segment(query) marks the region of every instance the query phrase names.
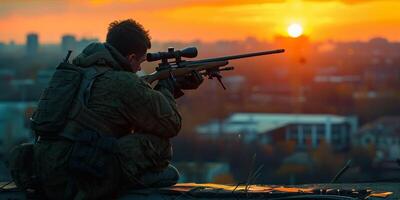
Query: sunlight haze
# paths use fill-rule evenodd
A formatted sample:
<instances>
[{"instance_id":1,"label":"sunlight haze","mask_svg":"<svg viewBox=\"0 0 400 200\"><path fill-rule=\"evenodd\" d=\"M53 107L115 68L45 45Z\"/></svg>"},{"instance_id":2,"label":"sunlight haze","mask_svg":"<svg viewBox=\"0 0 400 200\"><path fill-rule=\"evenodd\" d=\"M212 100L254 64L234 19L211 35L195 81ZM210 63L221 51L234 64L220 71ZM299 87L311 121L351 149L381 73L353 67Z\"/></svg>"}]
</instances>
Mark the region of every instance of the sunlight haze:
<instances>
[{"instance_id":1,"label":"sunlight haze","mask_svg":"<svg viewBox=\"0 0 400 200\"><path fill-rule=\"evenodd\" d=\"M41 43L58 43L62 34L73 34L79 37L97 38L104 40L107 27L110 22L117 19L133 18L137 20L150 30L153 39L159 41L187 41L200 40L205 41L228 40L242 40L249 37L253 37L263 40L272 40L278 35L287 35L287 29L295 20L304 27L304 32L311 40L318 41L328 40L341 41L368 40L374 37L384 37L392 41L400 41L400 16L398 12L400 8L400 1L386 0L370 0L366 1L346 0L329 0L325 1L313 0L238 0L232 1L224 0L210 1L212 0L198 1L191 0L169 1L158 0L150 1L139 0L133 1L121 0L117 1L107 0L77 1L78 0L60 1L41 0L27 1L19 0L11 1L7 0L1 2L0 15L0 42L14 41L18 43L24 43L27 33L32 32L39 33Z\"/></svg>"}]
</instances>

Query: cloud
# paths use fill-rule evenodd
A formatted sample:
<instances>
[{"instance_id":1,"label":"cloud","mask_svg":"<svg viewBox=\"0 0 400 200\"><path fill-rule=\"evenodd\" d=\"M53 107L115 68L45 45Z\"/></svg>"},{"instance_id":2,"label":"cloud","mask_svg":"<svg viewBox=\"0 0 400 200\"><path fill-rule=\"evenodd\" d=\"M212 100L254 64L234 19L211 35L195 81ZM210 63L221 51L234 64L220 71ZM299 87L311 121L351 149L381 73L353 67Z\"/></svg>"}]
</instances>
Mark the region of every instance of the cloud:
<instances>
[{"instance_id":1,"label":"cloud","mask_svg":"<svg viewBox=\"0 0 400 200\"><path fill-rule=\"evenodd\" d=\"M196 5L215 6L229 6L246 5L257 4L276 3L283 3L286 1L284 0L213 0L215 1L209 0L205 0L207 1L194 1L195 3L191 5Z\"/></svg>"},{"instance_id":2,"label":"cloud","mask_svg":"<svg viewBox=\"0 0 400 200\"><path fill-rule=\"evenodd\" d=\"M340 2L346 4L350 4L350 5L366 3L371 2L380 2L384 1L391 2L396 2L396 0L306 0L304 1L317 2L334 2L332 1Z\"/></svg>"},{"instance_id":3,"label":"cloud","mask_svg":"<svg viewBox=\"0 0 400 200\"><path fill-rule=\"evenodd\" d=\"M211 8L226 7L247 5L268 4L278 4L288 2L288 0L204 0L200 1L196 0L177 0L173 1L159 0L94 0L87 1L77 0L29 0L31 1L23 0L2 0L0 8L0 18L12 14L27 16L38 15L44 13L48 14L66 12L84 13L99 12L112 13L116 11L124 12L125 11L137 12L146 11L152 12L163 11L171 9L179 9L187 7L209 7ZM328 2L337 1L349 4L355 4L379 0L304 0L302 1L319 2Z\"/></svg>"},{"instance_id":4,"label":"cloud","mask_svg":"<svg viewBox=\"0 0 400 200\"><path fill-rule=\"evenodd\" d=\"M173 1L159 0L94 0L87 1L75 0L28 0L1 0L0 13L0 17L14 13L24 15L32 15L39 14L43 12L54 13L65 11L66 9L91 11L92 10L98 10L106 12L111 10L111 9L139 11L144 9L149 11L164 10L174 8L178 8L190 6L191 7L223 7L258 4L269 4L267 3L275 4L289 2L288 0L204 0L200 1L196 0L177 0ZM396 0L304 0L302 1L315 2L334 2L332 1L341 2L347 4L358 4L376 1L377 2L388 1L396 2Z\"/></svg>"},{"instance_id":5,"label":"cloud","mask_svg":"<svg viewBox=\"0 0 400 200\"><path fill-rule=\"evenodd\" d=\"M66 9L68 5L66 1L62 1L42 0L33 0L29 1L23 0L4 0L1 2L0 11L0 17L3 17L12 14L23 15L27 16L32 15L36 15L44 13L52 13L52 12L56 13L62 11Z\"/></svg>"},{"instance_id":6,"label":"cloud","mask_svg":"<svg viewBox=\"0 0 400 200\"><path fill-rule=\"evenodd\" d=\"M90 0L86 1L78 0L18 0L8 1L1 0L0 19L1 40L11 40L24 41L26 32L34 31L39 33L44 41L58 41L61 34L73 32L77 37L88 36L103 39L109 22L118 19L132 18L142 23L146 28L150 30L153 37L159 40L187 40L199 39L211 41L218 39L238 39L249 36L265 39L272 38L274 34L286 33L287 25L295 21L303 24L308 34L312 34L312 38L316 39L327 38L338 38L343 39L364 37L368 38L371 34L376 36L376 31L385 31L384 36L392 36L389 38L398 38L399 16L396 10L400 10L400 2L393 0L366 0L362 1L352 0L219 0L133 0ZM368 27L359 31L351 29L358 22L364 23L360 27ZM391 19L390 23L375 30L376 26L387 21Z\"/></svg>"}]
</instances>

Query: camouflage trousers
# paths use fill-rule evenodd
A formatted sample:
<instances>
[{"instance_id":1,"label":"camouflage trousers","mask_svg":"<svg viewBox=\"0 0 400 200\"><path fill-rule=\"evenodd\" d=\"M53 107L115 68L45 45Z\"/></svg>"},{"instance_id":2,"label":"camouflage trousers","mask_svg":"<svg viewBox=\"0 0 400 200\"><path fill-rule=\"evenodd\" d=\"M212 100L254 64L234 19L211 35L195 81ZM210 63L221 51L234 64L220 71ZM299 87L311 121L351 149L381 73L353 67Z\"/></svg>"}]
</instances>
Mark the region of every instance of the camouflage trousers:
<instances>
[{"instance_id":1,"label":"camouflage trousers","mask_svg":"<svg viewBox=\"0 0 400 200\"><path fill-rule=\"evenodd\" d=\"M171 159L172 152L170 143L168 139L162 139L156 136L145 134L139 134L135 133L124 136L116 140L116 144L113 148L113 152L107 152L97 147L77 147L76 143L68 140L46 141L41 141L34 145L34 164L35 172L46 196L52 199L68 199L73 198L77 195L83 199L95 199L108 197L112 197L122 190L132 187L139 184L138 179L143 173L150 171L160 171L167 167ZM100 166L99 176L88 173L77 173L71 170L71 155L74 155L74 151L78 151L84 155L79 163L85 166Z\"/></svg>"}]
</instances>

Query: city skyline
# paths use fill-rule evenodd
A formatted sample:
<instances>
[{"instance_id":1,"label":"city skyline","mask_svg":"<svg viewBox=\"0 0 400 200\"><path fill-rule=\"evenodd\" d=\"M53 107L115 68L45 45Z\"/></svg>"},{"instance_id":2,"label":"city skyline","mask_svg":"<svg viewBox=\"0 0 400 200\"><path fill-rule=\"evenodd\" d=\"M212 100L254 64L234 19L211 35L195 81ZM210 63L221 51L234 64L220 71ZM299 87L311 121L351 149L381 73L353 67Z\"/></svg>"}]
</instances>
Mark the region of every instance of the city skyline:
<instances>
[{"instance_id":1,"label":"city skyline","mask_svg":"<svg viewBox=\"0 0 400 200\"><path fill-rule=\"evenodd\" d=\"M36 32L27 32L24 37L23 41L18 43L14 40L0 40L0 45L10 45L25 46L29 43L28 39L32 34L37 36L36 40L40 46L45 45L43 46L50 45L62 45L65 37L71 39L75 42L83 41L84 42L88 41L99 42L106 42L101 40L97 37L88 37L84 36L80 37L72 33L68 33L60 35L57 40L50 42L43 42L43 36L42 36ZM275 37L270 39L261 39L249 36L249 37L238 39L226 40L222 39L213 41L209 41L205 40L195 39L187 41L177 40L171 40L167 41L155 40L153 38L152 42L159 43L180 43L184 44L197 43L208 43L213 44L211 43L226 42L237 42L254 41L268 43L272 44L273 43L279 43L281 40L283 38L292 40L293 42L299 39L297 38L293 38L289 35L275 35ZM302 40L306 39L309 43L318 44L324 46L335 43L351 43L355 42L367 43L372 41L376 39L382 39L390 43L396 44L400 42L400 40L390 40L389 38L378 36L369 38L366 40L357 40L337 41L333 40L317 41L312 41L308 35L301 35Z\"/></svg>"},{"instance_id":2,"label":"city skyline","mask_svg":"<svg viewBox=\"0 0 400 200\"><path fill-rule=\"evenodd\" d=\"M304 30L304 34L314 41L332 40L337 41L366 41L375 37L384 37L391 41L400 41L400 16L396 13L400 6L400 2L391 0L370 0L366 1L352 0L332 0L328 1L308 0L256 0L248 1L240 0L232 1L222 0L212 1L208 0L199 2L194 0L166 1L159 0L148 2L140 0L132 1L121 1L101 0L83 1L69 0L61 1L37 0L28 2L20 0L13 1L5 0L0 11L0 41L14 41L18 44L24 43L26 34L32 32L38 33L41 37L40 41L45 44L59 42L61 35L73 33L78 38L99 38L100 42L104 40L108 24L112 21L118 19L134 18L143 24L150 32L154 41L191 41L198 40L209 42L220 40L242 40L248 37L254 37L260 40L271 40L277 35L288 36L287 29L293 23L301 24Z\"/></svg>"}]
</instances>

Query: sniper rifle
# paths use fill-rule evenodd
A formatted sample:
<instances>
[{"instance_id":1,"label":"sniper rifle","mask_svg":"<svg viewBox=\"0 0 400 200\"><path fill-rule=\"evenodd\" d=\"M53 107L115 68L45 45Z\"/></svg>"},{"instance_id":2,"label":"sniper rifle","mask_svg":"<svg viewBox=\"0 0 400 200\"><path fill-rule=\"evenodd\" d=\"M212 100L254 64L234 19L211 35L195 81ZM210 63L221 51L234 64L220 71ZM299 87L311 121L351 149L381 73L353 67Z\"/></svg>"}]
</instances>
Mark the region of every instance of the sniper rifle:
<instances>
[{"instance_id":1,"label":"sniper rifle","mask_svg":"<svg viewBox=\"0 0 400 200\"><path fill-rule=\"evenodd\" d=\"M180 50L174 50L174 48L170 47L167 52L148 53L146 58L148 62L151 62L161 60L155 72L141 77L142 79L151 84L155 81L171 77L171 78L175 79L175 77L184 76L191 73L193 71L198 71L201 75L206 76L210 79L217 78L223 88L226 89L226 88L222 82L222 75L219 73L222 71L226 71L233 70L235 67L225 67L228 63L229 60L240 59L250 57L258 56L281 53L285 51L284 49L278 49L269 51L265 51L243 54L220 57L191 61L182 60L182 58L193 58L197 56L198 52L196 47L190 47ZM175 59L171 61L168 59Z\"/></svg>"}]
</instances>

